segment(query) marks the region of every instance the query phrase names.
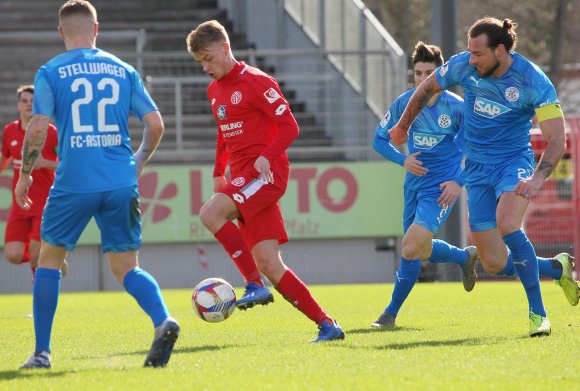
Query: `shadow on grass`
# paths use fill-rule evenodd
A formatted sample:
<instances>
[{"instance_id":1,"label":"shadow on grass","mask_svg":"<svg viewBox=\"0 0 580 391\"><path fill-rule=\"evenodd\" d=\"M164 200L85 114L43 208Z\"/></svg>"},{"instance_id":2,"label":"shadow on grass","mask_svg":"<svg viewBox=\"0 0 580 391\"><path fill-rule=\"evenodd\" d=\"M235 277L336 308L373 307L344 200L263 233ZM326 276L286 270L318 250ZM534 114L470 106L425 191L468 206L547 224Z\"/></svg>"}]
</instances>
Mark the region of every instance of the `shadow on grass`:
<instances>
[{"instance_id":1,"label":"shadow on grass","mask_svg":"<svg viewBox=\"0 0 580 391\"><path fill-rule=\"evenodd\" d=\"M481 338L466 338L462 339L445 340L429 341L417 341L405 343L393 343L374 347L378 350L401 350L425 347L455 346L470 346L503 344L506 338L493 338L489 339Z\"/></svg>"},{"instance_id":2,"label":"shadow on grass","mask_svg":"<svg viewBox=\"0 0 580 391\"><path fill-rule=\"evenodd\" d=\"M202 352L213 352L237 346L232 344L230 345L212 345L194 346L182 347L174 348L173 353L174 354ZM129 356L133 356L137 355L142 356L146 356L150 350L138 350L140 351L124 352L116 352L105 355L93 356L84 356L77 359L97 359L109 357Z\"/></svg>"},{"instance_id":3,"label":"shadow on grass","mask_svg":"<svg viewBox=\"0 0 580 391\"><path fill-rule=\"evenodd\" d=\"M410 327L402 326L404 327L396 326L395 327L381 328L370 328L372 327L353 329L349 330L345 330L345 333L350 334L362 334L383 333L397 332L408 331L422 331L423 329L415 327Z\"/></svg>"},{"instance_id":4,"label":"shadow on grass","mask_svg":"<svg viewBox=\"0 0 580 391\"><path fill-rule=\"evenodd\" d=\"M58 371L42 369L34 369L32 370L14 370L0 371L0 380L11 380L19 378L25 379L26 378L33 377L54 378L58 377L65 376L70 373L77 371L75 370L64 371L62 370Z\"/></svg>"}]
</instances>

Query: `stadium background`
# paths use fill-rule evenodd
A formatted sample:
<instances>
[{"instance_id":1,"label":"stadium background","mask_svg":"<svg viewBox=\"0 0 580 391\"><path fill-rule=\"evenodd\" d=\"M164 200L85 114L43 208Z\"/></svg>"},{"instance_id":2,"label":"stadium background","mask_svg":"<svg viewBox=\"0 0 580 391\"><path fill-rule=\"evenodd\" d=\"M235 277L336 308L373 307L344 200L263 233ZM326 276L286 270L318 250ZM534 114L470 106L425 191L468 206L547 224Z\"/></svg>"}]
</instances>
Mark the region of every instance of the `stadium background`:
<instances>
[{"instance_id":1,"label":"stadium background","mask_svg":"<svg viewBox=\"0 0 580 391\"><path fill-rule=\"evenodd\" d=\"M220 276L240 287L242 280L222 249L204 229L198 219L199 206L211 196L211 168L214 152L215 128L204 93L209 80L185 51L185 35L202 21L216 18L229 30L236 57L275 75L291 104L302 133L288 152L293 163L290 184L282 205L291 242L283 247L284 258L307 283L342 283L393 282L401 234L403 169L381 159L369 146L377 123L392 100L409 87L408 56L415 37L403 34L404 47L400 46L365 4L357 0L204 0L126 1L93 0L99 13L100 29L97 46L118 55L140 71L165 120L166 133L158 151L140 181L145 241L140 256L141 265L154 274L163 288L185 288L208 276ZM578 168L580 121L580 69L577 63L564 64L557 76L559 94L568 118L569 143L564 161L538 197L532 200L526 223L527 230L539 253L546 256L560 250L573 253L579 242L579 186L573 175ZM64 49L56 31L58 7L63 0L3 0L0 4L0 123L5 124L17 118L14 90L18 85L32 82L36 68ZM98 245L98 237L94 225L88 229L76 250L69 255L70 275L63 283L63 291L120 289L109 271ZM30 292L30 274L27 267L15 267L0 261L0 292ZM411 10L425 3L439 12L439 17L425 8L424 21L443 22L456 12L454 0L410 1ZM464 196L456 212L456 232L443 231L441 235L461 247L469 243ZM0 233L2 237L11 202L10 171L0 175ZM422 280L458 280L458 269L425 265ZM569 18L578 12L578 0L552 2L565 5ZM489 12L499 17L511 16L522 24L507 5ZM392 2L369 1L376 12L382 15ZM135 119L131 124L135 148L140 141L141 127ZM457 29L457 52L465 46L462 24ZM543 145L536 131L531 139L539 156ZM470 1L457 4L459 20L466 9ZM424 35L417 38L441 44L436 36Z\"/></svg>"}]
</instances>

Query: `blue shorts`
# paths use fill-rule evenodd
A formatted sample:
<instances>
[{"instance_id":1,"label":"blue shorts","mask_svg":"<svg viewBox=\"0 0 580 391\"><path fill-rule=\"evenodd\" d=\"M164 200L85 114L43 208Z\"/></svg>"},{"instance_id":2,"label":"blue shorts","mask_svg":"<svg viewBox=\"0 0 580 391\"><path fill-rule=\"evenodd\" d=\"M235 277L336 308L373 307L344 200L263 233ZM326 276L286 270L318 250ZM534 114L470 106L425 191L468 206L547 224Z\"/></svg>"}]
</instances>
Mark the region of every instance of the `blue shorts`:
<instances>
[{"instance_id":1,"label":"blue shorts","mask_svg":"<svg viewBox=\"0 0 580 391\"><path fill-rule=\"evenodd\" d=\"M403 214L403 221L404 233L406 233L409 227L414 223L434 233L436 233L440 227L446 220L453 207L453 204L443 208L437 203L437 200L443 192L439 187L426 190L418 191L413 191L405 188L404 193L404 198L405 202Z\"/></svg>"},{"instance_id":2,"label":"blue shorts","mask_svg":"<svg viewBox=\"0 0 580 391\"><path fill-rule=\"evenodd\" d=\"M472 231L475 232L496 228L496 213L497 203L501 195L506 192L512 192L519 181L530 177L534 171L534 163L533 152L529 151L500 164L484 164L467 160L465 165L466 183L468 198L469 224Z\"/></svg>"},{"instance_id":3,"label":"blue shorts","mask_svg":"<svg viewBox=\"0 0 580 391\"><path fill-rule=\"evenodd\" d=\"M64 247L70 252L74 249L80 236L92 217L94 217L101 234L102 253L111 252L137 251L141 244L141 216L138 189L136 185L108 191L92 193L73 193L60 191L54 188L51 189L43 214L41 230L42 239L53 246Z\"/></svg>"}]
</instances>

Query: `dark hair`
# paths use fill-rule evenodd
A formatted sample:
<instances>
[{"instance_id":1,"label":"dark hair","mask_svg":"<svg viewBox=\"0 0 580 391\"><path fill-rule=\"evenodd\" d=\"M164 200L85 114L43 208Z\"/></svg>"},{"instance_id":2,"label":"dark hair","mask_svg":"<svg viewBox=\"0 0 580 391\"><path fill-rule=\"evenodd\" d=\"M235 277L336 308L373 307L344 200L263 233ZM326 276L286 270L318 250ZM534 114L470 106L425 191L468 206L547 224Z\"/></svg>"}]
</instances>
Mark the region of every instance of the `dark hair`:
<instances>
[{"instance_id":1,"label":"dark hair","mask_svg":"<svg viewBox=\"0 0 580 391\"><path fill-rule=\"evenodd\" d=\"M194 30L192 30L186 39L187 46L189 53L193 55L195 53L206 48L211 44L215 42L229 42L229 38L224 26L215 20L211 20L202 23Z\"/></svg>"},{"instance_id":2,"label":"dark hair","mask_svg":"<svg viewBox=\"0 0 580 391\"><path fill-rule=\"evenodd\" d=\"M33 94L34 94L34 85L30 84L26 85L22 85L17 88L16 92L18 100L20 99L21 95L23 92L27 92Z\"/></svg>"},{"instance_id":3,"label":"dark hair","mask_svg":"<svg viewBox=\"0 0 580 391\"><path fill-rule=\"evenodd\" d=\"M412 59L413 65L419 62L434 63L438 67L442 65L444 61L441 50L438 46L434 45L429 45L419 40L415 46L414 50L412 54Z\"/></svg>"},{"instance_id":4,"label":"dark hair","mask_svg":"<svg viewBox=\"0 0 580 391\"><path fill-rule=\"evenodd\" d=\"M93 19L94 22L97 22L97 13L95 8L89 1L83 0L67 0L59 9L59 18L65 18L71 16L78 15L82 15Z\"/></svg>"},{"instance_id":5,"label":"dark hair","mask_svg":"<svg viewBox=\"0 0 580 391\"><path fill-rule=\"evenodd\" d=\"M501 44L505 47L506 51L515 50L517 43L517 35L515 31L517 24L510 19L504 19L503 22L496 18L490 17L485 17L475 22L470 28L468 34L468 38L474 38L482 34L486 34L488 38L488 47L494 49Z\"/></svg>"}]
</instances>

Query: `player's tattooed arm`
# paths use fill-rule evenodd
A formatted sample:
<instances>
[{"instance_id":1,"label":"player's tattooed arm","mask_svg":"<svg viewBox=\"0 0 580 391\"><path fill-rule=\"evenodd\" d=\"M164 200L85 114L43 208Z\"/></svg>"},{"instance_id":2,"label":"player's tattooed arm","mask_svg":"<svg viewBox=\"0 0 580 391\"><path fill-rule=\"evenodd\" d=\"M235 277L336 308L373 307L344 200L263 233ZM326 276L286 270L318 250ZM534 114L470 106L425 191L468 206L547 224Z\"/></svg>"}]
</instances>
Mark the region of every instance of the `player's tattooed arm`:
<instances>
[{"instance_id":1,"label":"player's tattooed arm","mask_svg":"<svg viewBox=\"0 0 580 391\"><path fill-rule=\"evenodd\" d=\"M540 161L536 169L536 174L543 176L544 178L548 178L558 164L565 151L565 144L566 140L564 120L563 117L558 117L540 122L540 128L544 137L548 143Z\"/></svg>"},{"instance_id":2,"label":"player's tattooed arm","mask_svg":"<svg viewBox=\"0 0 580 391\"><path fill-rule=\"evenodd\" d=\"M398 126L404 130L408 130L414 120L434 95L442 91L442 89L438 83L434 73L433 73L419 85L411 97L403 114L398 122Z\"/></svg>"},{"instance_id":3,"label":"player's tattooed arm","mask_svg":"<svg viewBox=\"0 0 580 391\"><path fill-rule=\"evenodd\" d=\"M34 167L35 163L42 151L45 141L50 120L49 117L42 115L34 115L31 119L26 131L26 134L23 145L22 154L21 175L29 175Z\"/></svg>"}]
</instances>

